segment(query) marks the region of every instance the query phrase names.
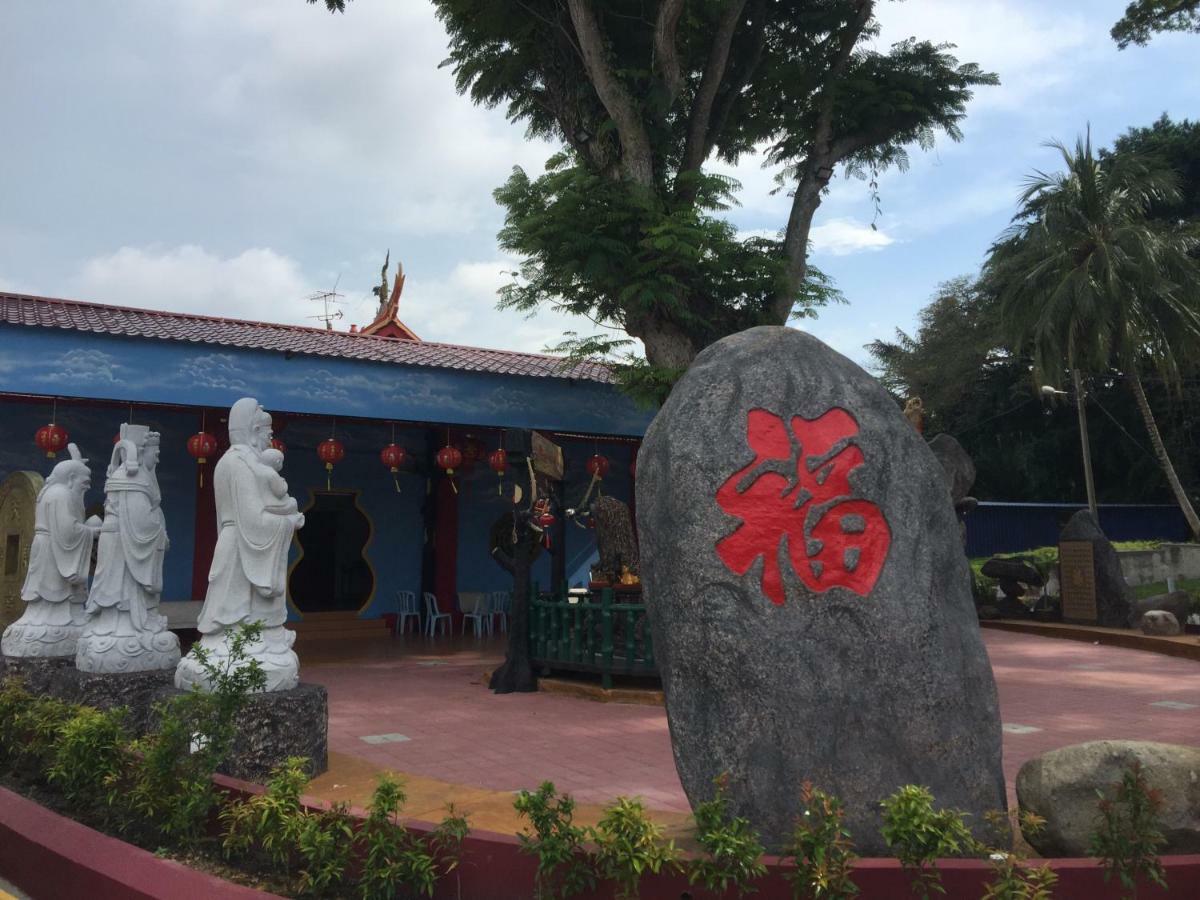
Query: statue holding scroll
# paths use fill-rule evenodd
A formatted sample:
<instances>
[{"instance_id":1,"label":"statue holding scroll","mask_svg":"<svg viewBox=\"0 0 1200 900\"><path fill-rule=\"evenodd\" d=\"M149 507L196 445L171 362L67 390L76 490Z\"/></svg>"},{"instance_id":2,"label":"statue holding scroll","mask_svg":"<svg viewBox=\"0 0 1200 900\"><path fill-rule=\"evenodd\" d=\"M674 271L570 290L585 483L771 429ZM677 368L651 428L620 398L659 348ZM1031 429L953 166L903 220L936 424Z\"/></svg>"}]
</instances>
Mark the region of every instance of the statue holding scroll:
<instances>
[{"instance_id":1,"label":"statue holding scroll","mask_svg":"<svg viewBox=\"0 0 1200 900\"><path fill-rule=\"evenodd\" d=\"M159 456L159 434L142 425L122 424L117 444L113 448L105 486L105 518L98 537L97 565L86 607L88 618L79 642L75 666L81 671L95 673L143 672L173 668L180 659L179 640L167 627L166 618L156 612L162 594L164 557L169 545L156 470Z\"/></svg>"},{"instance_id":2,"label":"statue holding scroll","mask_svg":"<svg viewBox=\"0 0 1200 900\"><path fill-rule=\"evenodd\" d=\"M95 516L84 522L84 496L90 485L90 470L75 444L69 444L69 458L56 464L37 497L34 536L30 549L28 572L20 594L27 607L21 617L4 631L0 646L5 656L32 658L74 658L84 621L84 606L87 596L87 582L94 540L101 523Z\"/></svg>"},{"instance_id":3,"label":"statue holding scroll","mask_svg":"<svg viewBox=\"0 0 1200 900\"><path fill-rule=\"evenodd\" d=\"M270 415L253 398L243 398L232 406L228 422L231 445L218 462L213 475L218 531L205 602L199 617L200 645L220 668L228 659L230 630L242 624L261 623L263 636L248 649L267 675L266 691L287 690L298 685L298 660L291 648L296 633L285 628L287 561L293 533L305 523L292 498L286 496L286 482L280 491L281 478L266 453L272 436ZM176 671L175 686L210 688L203 670L192 653L182 659Z\"/></svg>"}]
</instances>

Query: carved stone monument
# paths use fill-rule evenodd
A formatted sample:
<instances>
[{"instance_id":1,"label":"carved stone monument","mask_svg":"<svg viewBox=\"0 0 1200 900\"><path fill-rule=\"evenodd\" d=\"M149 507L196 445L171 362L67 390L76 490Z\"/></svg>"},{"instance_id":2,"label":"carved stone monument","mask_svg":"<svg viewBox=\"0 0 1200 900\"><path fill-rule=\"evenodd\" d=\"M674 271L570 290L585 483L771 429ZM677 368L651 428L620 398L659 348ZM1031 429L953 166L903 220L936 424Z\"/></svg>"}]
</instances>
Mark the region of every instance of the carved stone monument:
<instances>
[{"instance_id":1,"label":"carved stone monument","mask_svg":"<svg viewBox=\"0 0 1200 900\"><path fill-rule=\"evenodd\" d=\"M262 455L270 446L272 417L252 398L242 398L232 406L228 423L231 445L216 464L214 475L215 504L219 532L209 576L209 585L198 623L200 644L219 668L229 660L229 630L246 623L262 624L262 639L250 646L250 655L258 661L267 676L266 691L287 691L297 686L299 661L292 648L296 633L284 627L286 616L286 573L289 549L294 531L303 526L304 518L284 489L280 497L280 475ZM174 680L178 688L210 688L205 672L191 652L180 661Z\"/></svg>"},{"instance_id":2,"label":"carved stone monument","mask_svg":"<svg viewBox=\"0 0 1200 900\"><path fill-rule=\"evenodd\" d=\"M107 674L160 671L174 668L180 660L179 642L156 609L161 598L163 561L169 545L156 470L159 453L159 435L143 425L123 424L107 470L105 516L98 540L97 564L86 607L88 617L78 644L76 666L81 672Z\"/></svg>"},{"instance_id":3,"label":"carved stone monument","mask_svg":"<svg viewBox=\"0 0 1200 900\"><path fill-rule=\"evenodd\" d=\"M857 850L867 856L887 853L880 834L880 801L907 783L928 785L940 806L962 809L974 825L1006 805L996 688L973 606L970 575L944 471L927 445L875 379L813 337L790 327L758 327L723 339L704 350L677 384L648 430L638 457L637 509L642 581L662 679L677 770L692 806L712 797L714 777L727 775L732 814L748 817L769 848L777 851L793 831L804 779L842 798Z\"/></svg>"},{"instance_id":4,"label":"carved stone monument","mask_svg":"<svg viewBox=\"0 0 1200 900\"><path fill-rule=\"evenodd\" d=\"M11 659L41 659L74 660L77 643L85 621L84 606L87 596L87 580L94 540L101 523L96 516L84 521L84 495L90 486L90 469L76 446L71 443L68 448L70 456L56 465L37 496L34 535L30 548L27 574L20 594L26 606L19 619L4 630L0 645L5 656Z\"/></svg>"}]
</instances>

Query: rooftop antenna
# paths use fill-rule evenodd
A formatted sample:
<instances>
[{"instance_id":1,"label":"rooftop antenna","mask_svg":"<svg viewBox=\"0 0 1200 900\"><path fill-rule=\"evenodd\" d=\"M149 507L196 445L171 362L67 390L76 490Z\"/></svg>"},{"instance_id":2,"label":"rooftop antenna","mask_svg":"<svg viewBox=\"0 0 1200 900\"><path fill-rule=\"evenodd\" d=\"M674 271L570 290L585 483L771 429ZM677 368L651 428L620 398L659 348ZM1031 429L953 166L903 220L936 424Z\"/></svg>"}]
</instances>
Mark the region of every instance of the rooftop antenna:
<instances>
[{"instance_id":1,"label":"rooftop antenna","mask_svg":"<svg viewBox=\"0 0 1200 900\"><path fill-rule=\"evenodd\" d=\"M328 291L319 291L310 295L305 299L322 304L322 313L308 318L324 322L326 331L333 331L333 321L342 319L344 315L343 311L337 307L344 304L343 295L336 291L340 278L340 272L332 289Z\"/></svg>"}]
</instances>

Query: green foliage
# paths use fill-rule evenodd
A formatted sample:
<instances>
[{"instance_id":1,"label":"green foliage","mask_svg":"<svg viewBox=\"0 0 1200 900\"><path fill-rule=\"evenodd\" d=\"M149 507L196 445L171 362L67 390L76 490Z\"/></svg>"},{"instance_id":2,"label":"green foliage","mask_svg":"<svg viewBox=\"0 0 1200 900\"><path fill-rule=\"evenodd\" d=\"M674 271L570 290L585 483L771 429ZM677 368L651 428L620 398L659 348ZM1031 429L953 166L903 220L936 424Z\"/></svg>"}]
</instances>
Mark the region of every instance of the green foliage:
<instances>
[{"instance_id":1,"label":"green foliage","mask_svg":"<svg viewBox=\"0 0 1200 900\"><path fill-rule=\"evenodd\" d=\"M308 760L300 757L290 757L274 769L267 781L264 793L245 800L228 803L221 809L219 817L224 832L223 849L227 856L260 855L268 865L279 871L287 870L301 832L303 818L300 797L309 780L305 770Z\"/></svg>"},{"instance_id":2,"label":"green foliage","mask_svg":"<svg viewBox=\"0 0 1200 900\"><path fill-rule=\"evenodd\" d=\"M1156 32L1200 32L1200 0L1135 0L1127 6L1124 16L1112 27L1111 36L1122 50L1132 44L1145 46Z\"/></svg>"},{"instance_id":3,"label":"green foliage","mask_svg":"<svg viewBox=\"0 0 1200 900\"><path fill-rule=\"evenodd\" d=\"M1200 123L1188 120L1174 121L1165 113L1149 126L1131 128L1124 134L1117 138L1111 151L1100 150L1100 155L1105 164L1115 158L1134 156L1149 160L1157 167L1169 170L1177 179L1178 196L1173 198L1161 198L1152 203L1147 210L1147 218L1157 221L1168 227L1176 227L1182 222L1194 225L1200 220Z\"/></svg>"},{"instance_id":4,"label":"green foliage","mask_svg":"<svg viewBox=\"0 0 1200 900\"><path fill-rule=\"evenodd\" d=\"M583 845L588 831L572 823L576 803L568 794L558 795L553 782L542 782L536 792L520 791L514 801L514 808L520 816L529 819L530 829L517 835L521 850L536 856L538 861L535 882L535 898L568 898L595 886L595 877Z\"/></svg>"},{"instance_id":5,"label":"green foliage","mask_svg":"<svg viewBox=\"0 0 1200 900\"><path fill-rule=\"evenodd\" d=\"M367 900L391 900L401 889L432 897L438 877L457 868L462 841L467 831L466 820L452 811L431 836L428 844L407 831L399 821L399 813L406 799L402 782L390 773L383 773L378 782L359 837L366 851L359 882L360 896Z\"/></svg>"},{"instance_id":6,"label":"green foliage","mask_svg":"<svg viewBox=\"0 0 1200 900\"><path fill-rule=\"evenodd\" d=\"M751 882L767 873L762 858L765 849L747 818L731 816L728 809L727 790L727 776L720 776L714 780L715 792L713 798L699 804L695 809L696 837L706 855L694 858L687 866L689 883L699 883L709 890L724 896L731 888L740 897L756 891Z\"/></svg>"},{"instance_id":7,"label":"green foliage","mask_svg":"<svg viewBox=\"0 0 1200 900\"><path fill-rule=\"evenodd\" d=\"M804 316L836 296L826 279L808 266L808 230L836 165L875 176L886 167L906 167L908 144L929 148L938 132L959 140L959 125L975 87L997 83L996 77L950 55L950 46L911 38L881 50L874 41L881 31L870 6L808 0L802 3L681 4L671 0L565 4L558 0L434 0L450 41L448 60L459 91L485 107L505 106L510 120L524 122L531 137L554 141L561 149L536 179L519 170L495 194L508 213L500 244L522 259L520 270L502 293L501 305L530 311L546 305L586 316L598 325L643 341L646 357L610 357L624 388L653 403L702 348L728 334L762 323L785 324L795 308ZM704 168L713 157L731 162L765 147L795 199L785 228L774 238L741 236L720 214L735 202L737 184ZM327 10L343 12L346 0L324 0Z\"/></svg>"},{"instance_id":8,"label":"green foliage","mask_svg":"<svg viewBox=\"0 0 1200 900\"><path fill-rule=\"evenodd\" d=\"M185 846L194 845L200 838L217 801L211 777L227 756L236 732L236 720L250 692L263 689L266 677L256 659L248 658L247 647L261 636L260 624L243 625L231 634L229 654L223 666L213 662L197 645L193 650L205 673L212 692L194 690L157 707L158 730L135 742L135 761L121 792L125 814L122 827L128 834L145 840L156 834Z\"/></svg>"},{"instance_id":9,"label":"green foliage","mask_svg":"<svg viewBox=\"0 0 1200 900\"><path fill-rule=\"evenodd\" d=\"M995 811L988 816L989 823L998 837L998 847L980 848L988 860L993 874L993 879L986 885L982 900L1050 900L1058 877L1048 865L1037 867L1030 866L1017 854L1011 850L1012 836L1008 815L1002 811ZM1020 815L1021 832L1027 836L1035 836L1045 827L1045 819L1024 810Z\"/></svg>"},{"instance_id":10,"label":"green foliage","mask_svg":"<svg viewBox=\"0 0 1200 900\"><path fill-rule=\"evenodd\" d=\"M914 870L913 891L927 900L932 893L945 893L936 864L938 858L955 856L975 849L976 843L960 812L948 809L936 810L931 792L923 786L907 785L882 802L884 824L882 832L885 841L906 869Z\"/></svg>"},{"instance_id":11,"label":"green foliage","mask_svg":"<svg viewBox=\"0 0 1200 900\"><path fill-rule=\"evenodd\" d=\"M129 752L130 734L126 726L127 710L123 708L102 711L88 707L78 707L71 718L62 724L58 732L53 762L48 771L49 782L61 790L66 800L79 809L91 810L107 818L109 808L118 802L116 787L131 761Z\"/></svg>"},{"instance_id":12,"label":"green foliage","mask_svg":"<svg viewBox=\"0 0 1200 900\"><path fill-rule=\"evenodd\" d=\"M327 811L301 814L296 832L296 853L300 859L298 886L303 895L319 897L344 897L345 876L353 858L355 832L347 803L336 803Z\"/></svg>"},{"instance_id":13,"label":"green foliage","mask_svg":"<svg viewBox=\"0 0 1200 900\"><path fill-rule=\"evenodd\" d=\"M678 855L673 841L662 842L662 827L649 819L640 800L619 796L614 803L605 809L604 814L590 834L595 846L595 863L597 874L602 878L617 882L617 900L636 900L639 896L639 881L645 873L657 874L662 868L675 862Z\"/></svg>"},{"instance_id":14,"label":"green foliage","mask_svg":"<svg viewBox=\"0 0 1200 900\"><path fill-rule=\"evenodd\" d=\"M1144 879L1166 888L1165 872L1157 852L1167 843L1162 831L1160 815L1164 800L1160 791L1150 787L1140 762L1134 760L1123 773L1121 782L1113 786L1110 796L1098 790L1098 825L1091 842L1090 853L1101 860L1105 867L1106 880L1115 874L1125 889L1136 897L1138 882Z\"/></svg>"},{"instance_id":15,"label":"green foliage","mask_svg":"<svg viewBox=\"0 0 1200 900\"><path fill-rule=\"evenodd\" d=\"M844 826L844 812L838 799L815 788L807 779L801 787L801 809L785 852L792 860L795 869L788 875L795 900L848 900L859 893L852 879L852 867L856 858L850 833Z\"/></svg>"},{"instance_id":16,"label":"green foliage","mask_svg":"<svg viewBox=\"0 0 1200 900\"><path fill-rule=\"evenodd\" d=\"M23 777L36 781L44 779L54 760L60 731L77 715L78 707L55 698L28 694L20 679L8 678L0 689L0 762L6 768Z\"/></svg>"}]
</instances>

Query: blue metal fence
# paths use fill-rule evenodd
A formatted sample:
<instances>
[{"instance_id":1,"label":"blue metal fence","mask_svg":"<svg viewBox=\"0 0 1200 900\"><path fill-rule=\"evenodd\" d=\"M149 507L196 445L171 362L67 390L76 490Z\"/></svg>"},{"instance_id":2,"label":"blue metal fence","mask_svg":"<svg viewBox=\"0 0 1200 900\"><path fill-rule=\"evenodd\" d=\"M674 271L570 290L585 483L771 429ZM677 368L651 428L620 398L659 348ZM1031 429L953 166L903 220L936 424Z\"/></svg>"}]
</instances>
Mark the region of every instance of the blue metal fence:
<instances>
[{"instance_id":1,"label":"blue metal fence","mask_svg":"<svg viewBox=\"0 0 1200 900\"><path fill-rule=\"evenodd\" d=\"M1017 552L1037 547L1057 544L1060 530L1071 516L1086 504L980 502L977 508L966 518L968 557L988 556L999 553ZM1179 541L1188 539L1188 528L1180 509L1174 505L1101 504L1099 508L1101 526L1109 540L1164 540Z\"/></svg>"}]
</instances>

